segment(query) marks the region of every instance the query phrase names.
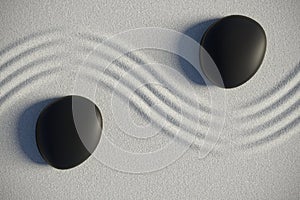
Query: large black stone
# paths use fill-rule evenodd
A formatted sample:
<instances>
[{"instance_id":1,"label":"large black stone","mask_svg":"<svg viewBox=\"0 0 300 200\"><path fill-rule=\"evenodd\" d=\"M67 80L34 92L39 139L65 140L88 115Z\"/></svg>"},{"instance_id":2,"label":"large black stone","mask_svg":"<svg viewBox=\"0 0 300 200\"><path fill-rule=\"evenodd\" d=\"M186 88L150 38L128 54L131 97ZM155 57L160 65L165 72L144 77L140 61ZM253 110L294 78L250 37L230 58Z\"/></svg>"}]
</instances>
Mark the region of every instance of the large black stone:
<instances>
[{"instance_id":1,"label":"large black stone","mask_svg":"<svg viewBox=\"0 0 300 200\"><path fill-rule=\"evenodd\" d=\"M67 96L59 99L46 107L41 113L37 121L36 128L36 139L39 151L44 159L52 166L59 169L66 169L74 167L78 165L87 159L95 149L99 142L102 129L102 119L100 111L94 103L87 99L79 96Z\"/></svg>"},{"instance_id":2,"label":"large black stone","mask_svg":"<svg viewBox=\"0 0 300 200\"><path fill-rule=\"evenodd\" d=\"M265 55L266 47L266 36L262 27L254 20L244 16L237 15L233 15L221 19L210 26L203 36L201 42L200 57L200 62L202 70L210 81L220 87L231 88L239 86L249 80L256 72L259 68ZM212 69L212 65L210 59L212 59L217 67L221 76L221 78L216 74L216 70Z\"/></svg>"}]
</instances>

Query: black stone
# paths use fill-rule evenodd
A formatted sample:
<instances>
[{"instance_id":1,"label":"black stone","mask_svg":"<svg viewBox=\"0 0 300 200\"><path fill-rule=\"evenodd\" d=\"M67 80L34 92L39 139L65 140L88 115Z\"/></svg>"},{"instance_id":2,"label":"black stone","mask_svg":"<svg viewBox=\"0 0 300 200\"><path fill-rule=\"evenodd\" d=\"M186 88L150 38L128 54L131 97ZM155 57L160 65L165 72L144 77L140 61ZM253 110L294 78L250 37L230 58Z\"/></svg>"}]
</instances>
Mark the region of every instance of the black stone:
<instances>
[{"instance_id":1,"label":"black stone","mask_svg":"<svg viewBox=\"0 0 300 200\"><path fill-rule=\"evenodd\" d=\"M254 20L244 16L236 15L232 15L219 20L210 26L203 36L201 41L200 56L200 62L202 70L210 81L220 87L229 88L240 86L251 78L259 68L265 55L266 47L266 35L262 27ZM210 59L212 59L217 67L223 81L215 74L216 72L212 67ZM207 56L207 52L211 57Z\"/></svg>"},{"instance_id":2,"label":"black stone","mask_svg":"<svg viewBox=\"0 0 300 200\"><path fill-rule=\"evenodd\" d=\"M79 96L67 96L59 99L49 105L40 113L36 126L36 139L38 148L44 160L52 166L59 169L68 169L77 166L88 158L98 145L102 130L102 117L100 111L94 103L87 99Z\"/></svg>"}]
</instances>

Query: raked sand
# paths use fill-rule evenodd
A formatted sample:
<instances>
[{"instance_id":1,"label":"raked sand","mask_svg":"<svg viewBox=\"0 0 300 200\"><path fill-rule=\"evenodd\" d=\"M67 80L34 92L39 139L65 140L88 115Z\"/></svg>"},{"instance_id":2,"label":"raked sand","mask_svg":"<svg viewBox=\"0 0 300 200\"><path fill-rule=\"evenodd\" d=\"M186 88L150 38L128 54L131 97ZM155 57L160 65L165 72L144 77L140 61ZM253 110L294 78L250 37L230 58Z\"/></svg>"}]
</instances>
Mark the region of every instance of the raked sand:
<instances>
[{"instance_id":1,"label":"raked sand","mask_svg":"<svg viewBox=\"0 0 300 200\"><path fill-rule=\"evenodd\" d=\"M284 2L270 1L266 2L246 1L242 3L217 1L165 2L136 1L130 2L85 1L80 3L62 2L21 2L0 3L1 26L0 51L0 192L3 199L280 199L300 199L300 173L299 124L300 70L300 24L300 3L296 1ZM267 35L267 51L260 69L246 84L233 89L225 90L206 84L205 80L187 61L194 50L187 54L186 61L176 53L188 52L187 43L199 40L206 29L216 19L231 14L240 14L255 18L264 28ZM104 126L101 140L95 152L87 161L75 168L64 171L56 170L45 164L37 150L34 138L35 123L40 111L54 99L69 94L78 94L92 99L99 107L102 113ZM190 39L177 38L175 32L189 35ZM132 44L144 45L142 49L132 51ZM144 27L153 27L130 33L126 31ZM122 40L115 35L124 34ZM189 59L196 59L196 54Z\"/></svg>"}]
</instances>

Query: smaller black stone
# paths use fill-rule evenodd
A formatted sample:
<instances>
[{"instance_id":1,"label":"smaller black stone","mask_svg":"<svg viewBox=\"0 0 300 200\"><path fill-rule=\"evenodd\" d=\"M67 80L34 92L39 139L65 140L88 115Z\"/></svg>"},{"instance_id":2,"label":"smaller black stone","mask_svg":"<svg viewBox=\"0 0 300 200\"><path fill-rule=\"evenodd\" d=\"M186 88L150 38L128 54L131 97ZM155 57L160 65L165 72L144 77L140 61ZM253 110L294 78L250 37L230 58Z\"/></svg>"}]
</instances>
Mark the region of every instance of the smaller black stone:
<instances>
[{"instance_id":1,"label":"smaller black stone","mask_svg":"<svg viewBox=\"0 0 300 200\"><path fill-rule=\"evenodd\" d=\"M68 169L77 166L88 158L95 149L99 142L102 129L102 119L100 111L93 102L83 97L77 96L67 96L59 99L49 105L40 113L36 126L36 139L38 148L44 160L52 166L59 169Z\"/></svg>"},{"instance_id":2,"label":"smaller black stone","mask_svg":"<svg viewBox=\"0 0 300 200\"><path fill-rule=\"evenodd\" d=\"M202 70L209 80L220 87L229 88L240 86L251 78L259 68L265 55L266 47L266 35L262 27L254 20L248 17L237 15L232 15L221 19L210 26L203 36L201 42L201 46L205 49L206 53L201 47L200 52L200 62ZM215 73L216 71L211 69L211 65L207 54L207 52L212 59L217 67L224 83L218 79Z\"/></svg>"}]
</instances>

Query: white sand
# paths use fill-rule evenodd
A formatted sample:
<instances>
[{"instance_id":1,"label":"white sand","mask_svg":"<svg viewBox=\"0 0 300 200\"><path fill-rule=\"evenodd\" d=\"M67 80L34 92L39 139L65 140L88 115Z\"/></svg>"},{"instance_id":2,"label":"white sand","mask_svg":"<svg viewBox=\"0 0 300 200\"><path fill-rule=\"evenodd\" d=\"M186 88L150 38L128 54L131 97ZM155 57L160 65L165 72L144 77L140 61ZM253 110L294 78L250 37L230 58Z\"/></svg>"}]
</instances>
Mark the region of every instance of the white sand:
<instances>
[{"instance_id":1,"label":"white sand","mask_svg":"<svg viewBox=\"0 0 300 200\"><path fill-rule=\"evenodd\" d=\"M267 199L300 199L299 97L300 65L299 53L300 49L300 2L292 1L288 3L272 1L261 3L254 1L246 1L241 3L217 1L163 2L138 1L122 3L85 1L84 3L16 1L0 3L0 72L0 195L1 199ZM186 64L170 53L154 50L141 50L122 57L111 65L104 74L99 72L103 66L98 64L117 55L129 46L118 41L106 45L104 53L99 47L85 62L79 77L76 77L76 71L88 54L107 37L120 32L135 28L148 27L162 27L186 33L199 40L207 25L206 21L232 14L243 14L254 18L264 27L268 40L266 56L261 67L254 77L245 84L237 88L225 91L227 101L218 100L218 105L227 104L226 122L217 145L210 154L203 159L199 159L199 153L204 152L214 144L215 137L203 137L208 130L211 116L217 124L221 123L220 115L209 113L210 100L208 87L190 81L182 69ZM65 171L56 170L43 163L34 145L34 128L37 117L42 108L53 99L71 93L79 94L92 98L101 109L104 121L103 137L94 155L78 167ZM129 118L123 117L122 109L128 106L120 100L130 98ZM147 35L150 44L160 40L153 35ZM157 133L159 123L167 123L165 129ZM110 149L105 140L113 142L118 148ZM132 174L127 172L151 171L164 168L150 173ZM95 97L90 97L94 90L97 82L99 86ZM126 122L133 122L143 126L138 128ZM120 153L119 148L136 154ZM132 136L144 137L153 136L146 139L139 139ZM157 64L148 65L155 62L168 66L167 68ZM153 83L143 87L140 87L142 83ZM112 96L112 91L115 86L116 96ZM136 37L136 42L141 42L142 38ZM81 84L76 86L75 77ZM189 149L189 142L195 142ZM115 123L115 119L124 121ZM150 123L148 128L143 127Z\"/></svg>"}]
</instances>

